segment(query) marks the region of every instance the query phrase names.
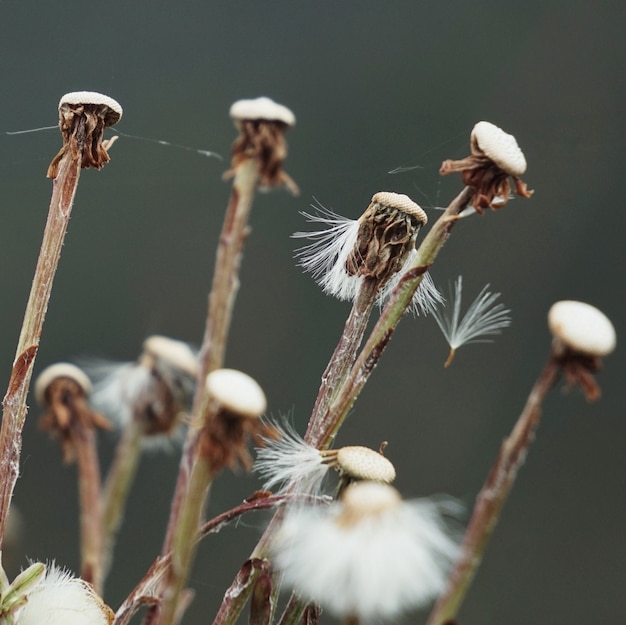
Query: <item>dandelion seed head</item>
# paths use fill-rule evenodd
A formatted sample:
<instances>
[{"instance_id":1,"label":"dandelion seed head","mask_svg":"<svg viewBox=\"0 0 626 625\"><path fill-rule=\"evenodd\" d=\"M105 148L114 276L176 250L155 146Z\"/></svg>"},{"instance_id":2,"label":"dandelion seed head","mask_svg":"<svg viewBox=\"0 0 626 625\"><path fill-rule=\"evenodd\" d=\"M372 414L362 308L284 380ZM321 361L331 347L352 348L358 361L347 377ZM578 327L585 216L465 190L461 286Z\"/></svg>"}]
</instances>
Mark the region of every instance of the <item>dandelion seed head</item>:
<instances>
[{"instance_id":1,"label":"dandelion seed head","mask_svg":"<svg viewBox=\"0 0 626 625\"><path fill-rule=\"evenodd\" d=\"M210 397L226 410L243 417L250 418L258 418L264 413L267 407L267 400L261 387L252 377L240 371L232 369L217 369L209 374L206 379L206 387Z\"/></svg>"},{"instance_id":2,"label":"dandelion seed head","mask_svg":"<svg viewBox=\"0 0 626 625\"><path fill-rule=\"evenodd\" d=\"M92 393L92 385L91 381L85 372L74 364L64 362L60 362L46 367L38 376L35 383L35 395L38 402L42 405L46 403L45 395L51 383L60 378L67 378L75 382L82 390L86 397Z\"/></svg>"},{"instance_id":3,"label":"dandelion seed head","mask_svg":"<svg viewBox=\"0 0 626 625\"><path fill-rule=\"evenodd\" d=\"M358 482L348 487L340 500L325 508L308 506L289 510L275 538L273 549L276 564L283 574L285 583L307 600L316 602L339 618L356 617L365 622L394 618L404 611L425 606L444 589L448 571L458 552L458 538L450 529L445 518L448 508L445 503L432 500L403 501L395 489L387 485Z\"/></svg>"},{"instance_id":4,"label":"dandelion seed head","mask_svg":"<svg viewBox=\"0 0 626 625\"><path fill-rule=\"evenodd\" d=\"M508 174L519 176L525 172L527 166L525 157L514 136L507 133L497 126L487 121L481 121L474 125L471 135L472 151L482 153Z\"/></svg>"},{"instance_id":5,"label":"dandelion seed head","mask_svg":"<svg viewBox=\"0 0 626 625\"><path fill-rule=\"evenodd\" d=\"M583 302L568 300L563 300L553 304L548 314L548 322L550 330L555 339L572 350L586 355L599 357L607 355L615 349L616 343L616 333L613 325L606 315L594 306Z\"/></svg>"},{"instance_id":6,"label":"dandelion seed head","mask_svg":"<svg viewBox=\"0 0 626 625\"><path fill-rule=\"evenodd\" d=\"M396 472L392 463L380 453L366 447L358 446L347 446L336 450L336 460L337 466L341 472L353 479L387 483L393 482L396 476Z\"/></svg>"}]
</instances>

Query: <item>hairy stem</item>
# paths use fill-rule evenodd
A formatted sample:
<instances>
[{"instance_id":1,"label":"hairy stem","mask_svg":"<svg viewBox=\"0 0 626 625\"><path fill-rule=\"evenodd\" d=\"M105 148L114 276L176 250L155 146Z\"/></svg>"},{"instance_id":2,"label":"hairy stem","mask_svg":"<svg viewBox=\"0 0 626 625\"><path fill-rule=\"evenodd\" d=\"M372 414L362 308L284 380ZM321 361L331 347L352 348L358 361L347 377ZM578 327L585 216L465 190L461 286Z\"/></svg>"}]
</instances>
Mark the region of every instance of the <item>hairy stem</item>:
<instances>
[{"instance_id":1,"label":"hairy stem","mask_svg":"<svg viewBox=\"0 0 626 625\"><path fill-rule=\"evenodd\" d=\"M509 437L503 441L498 455L477 498L473 513L465 535L460 556L449 577L447 589L438 601L430 615L427 625L444 625L456 617L481 561L489 539L496 525L503 507L513 486L518 471L524 460L540 420L542 405L548 393L554 386L560 374L560 368L555 359L551 356L531 391L525 406Z\"/></svg>"},{"instance_id":2,"label":"hairy stem","mask_svg":"<svg viewBox=\"0 0 626 625\"><path fill-rule=\"evenodd\" d=\"M46 312L79 179L81 157L80 152L75 158L69 150L61 161L57 177L53 180L53 191L41 247L28 301L7 391L3 400L3 415L0 436L0 546L3 541L9 507L19 472L19 463L22 441L22 433L27 411L26 400Z\"/></svg>"},{"instance_id":3,"label":"hairy stem","mask_svg":"<svg viewBox=\"0 0 626 625\"><path fill-rule=\"evenodd\" d=\"M325 429L332 429L332 424L328 425L323 418L327 413L328 407L353 364L358 349L362 341L376 298L380 284L379 280L371 278L365 278L345 324L344 329L337 346L322 376L322 381L305 436L305 441L315 440ZM327 444L333 442L328 439Z\"/></svg>"}]
</instances>

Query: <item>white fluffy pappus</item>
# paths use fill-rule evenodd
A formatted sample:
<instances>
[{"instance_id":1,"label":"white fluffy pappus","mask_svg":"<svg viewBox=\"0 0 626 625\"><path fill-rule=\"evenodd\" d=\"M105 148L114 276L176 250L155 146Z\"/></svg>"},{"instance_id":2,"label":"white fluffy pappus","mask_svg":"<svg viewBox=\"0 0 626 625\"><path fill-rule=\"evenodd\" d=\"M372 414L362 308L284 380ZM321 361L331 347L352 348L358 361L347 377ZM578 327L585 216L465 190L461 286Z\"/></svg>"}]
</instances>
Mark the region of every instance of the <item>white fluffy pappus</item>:
<instances>
[{"instance_id":1,"label":"white fluffy pappus","mask_svg":"<svg viewBox=\"0 0 626 625\"><path fill-rule=\"evenodd\" d=\"M310 223L322 224L325 228L319 231L294 233L292 237L298 239L310 239L311 243L296 250L296 256L298 263L305 271L310 273L326 294L334 296L343 301L354 301L358 293L364 277L350 274L345 270L346 262L356 243L360 225L359 221L343 217L319 205L317 214L301 213ZM414 296L410 309L415 314L429 314L444 300L427 272ZM400 280L402 275L415 259L417 251L413 249L408 255L403 267L384 285L377 298L377 305L383 306Z\"/></svg>"},{"instance_id":2,"label":"white fluffy pappus","mask_svg":"<svg viewBox=\"0 0 626 625\"><path fill-rule=\"evenodd\" d=\"M87 583L54 565L50 565L45 576L33 590L29 593L27 602L18 614L16 625L109 625L112 621L113 613Z\"/></svg>"},{"instance_id":3,"label":"white fluffy pappus","mask_svg":"<svg viewBox=\"0 0 626 625\"><path fill-rule=\"evenodd\" d=\"M424 607L444 590L448 573L459 552L459 540L446 521L446 514L459 514L459 505L449 500L421 499L403 502L393 487L377 483L360 482L347 488L346 495L355 489L375 489L374 497L364 491L370 505L381 493L387 501L366 511L347 510L346 496L325 508L313 506L289 510L276 536L273 547L275 562L283 574L285 583L307 600L316 602L338 618L355 617L366 623L384 619L392 619L405 611Z\"/></svg>"},{"instance_id":4,"label":"white fluffy pappus","mask_svg":"<svg viewBox=\"0 0 626 625\"><path fill-rule=\"evenodd\" d=\"M328 472L330 466L324 463L319 450L305 442L288 422L282 421L278 423L271 422L270 426L280 434L278 438L264 438L264 447L256 448L256 458L253 469L264 481L263 488L269 490L279 486L281 491L289 488L296 494L305 494L318 495L321 491L322 483Z\"/></svg>"}]
</instances>

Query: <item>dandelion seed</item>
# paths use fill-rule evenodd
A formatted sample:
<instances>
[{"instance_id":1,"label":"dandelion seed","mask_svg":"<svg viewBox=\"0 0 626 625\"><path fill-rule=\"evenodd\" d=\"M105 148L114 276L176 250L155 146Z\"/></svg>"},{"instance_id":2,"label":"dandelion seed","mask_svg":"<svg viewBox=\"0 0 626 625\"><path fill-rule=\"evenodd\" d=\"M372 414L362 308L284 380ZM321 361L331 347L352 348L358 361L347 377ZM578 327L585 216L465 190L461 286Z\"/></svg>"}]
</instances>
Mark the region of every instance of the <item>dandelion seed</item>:
<instances>
[{"instance_id":1,"label":"dandelion seed","mask_svg":"<svg viewBox=\"0 0 626 625\"><path fill-rule=\"evenodd\" d=\"M354 301L365 279L372 278L379 280L377 303L382 306L416 256L415 243L420 228L428 222L423 210L405 195L386 192L374 194L368 208L358 220L350 220L322 207L318 209L317 214L301 213L309 222L319 224L327 228L316 232L297 232L292 236L299 239L308 238L313 242L295 251L300 266L309 272L326 293L341 300ZM426 314L442 299L427 273L414 298L413 310Z\"/></svg>"},{"instance_id":2,"label":"dandelion seed","mask_svg":"<svg viewBox=\"0 0 626 625\"><path fill-rule=\"evenodd\" d=\"M277 486L301 494L319 495L325 478L331 468L337 471L346 485L352 481L366 480L388 483L395 481L396 473L393 464L380 453L364 446L348 446L331 450L320 450L306 443L288 423L277 424L272 423L270 427L276 436L262 440L265 446L258 448L254 469L264 480L263 489L270 490Z\"/></svg>"},{"instance_id":3,"label":"dandelion seed","mask_svg":"<svg viewBox=\"0 0 626 625\"><path fill-rule=\"evenodd\" d=\"M456 281L454 291L451 295L451 311L448 315L447 310L437 309L432 313L450 347L450 354L444 366L448 366L452 363L456 350L463 345L478 342L490 342L480 337L500 334L502 329L509 326L511 322L510 310L505 308L502 303L494 304L501 294L487 291L489 285L485 286L469 307L461 320L460 316L462 295L462 276L459 276Z\"/></svg>"},{"instance_id":4,"label":"dandelion seed","mask_svg":"<svg viewBox=\"0 0 626 625\"><path fill-rule=\"evenodd\" d=\"M403 501L395 489L385 484L370 482L360 482L348 486L340 500L327 507L311 506L289 509L272 545L276 564L283 574L285 583L308 601L316 602L339 618L356 619L364 623L394 618L404 611L423 607L443 591L450 566L458 554L458 542L445 520L446 515L459 512L458 506L449 500L423 500Z\"/></svg>"}]
</instances>

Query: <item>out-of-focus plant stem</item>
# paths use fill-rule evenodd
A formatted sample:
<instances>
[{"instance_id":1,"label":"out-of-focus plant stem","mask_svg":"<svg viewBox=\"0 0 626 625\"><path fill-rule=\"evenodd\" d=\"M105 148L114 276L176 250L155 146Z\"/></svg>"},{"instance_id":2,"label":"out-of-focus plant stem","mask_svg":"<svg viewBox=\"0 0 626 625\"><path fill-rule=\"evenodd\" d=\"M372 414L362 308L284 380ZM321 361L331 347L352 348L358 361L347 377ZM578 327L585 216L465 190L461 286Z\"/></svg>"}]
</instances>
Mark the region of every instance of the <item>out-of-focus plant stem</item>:
<instances>
[{"instance_id":1,"label":"out-of-focus plant stem","mask_svg":"<svg viewBox=\"0 0 626 625\"><path fill-rule=\"evenodd\" d=\"M471 519L465 534L460 556L449 577L447 589L437 602L426 625L443 625L451 621L456 617L481 561L488 542L498 521L502 509L512 488L519 469L524 460L541 417L541 409L546 396L556 383L560 374L560 367L552 355L532 388L525 406L510 435L503 442L498 455L478 496Z\"/></svg>"}]
</instances>

